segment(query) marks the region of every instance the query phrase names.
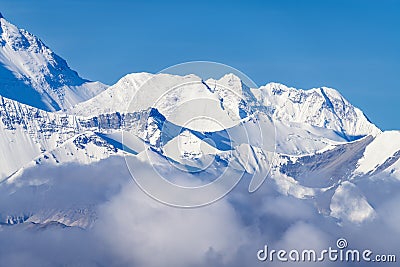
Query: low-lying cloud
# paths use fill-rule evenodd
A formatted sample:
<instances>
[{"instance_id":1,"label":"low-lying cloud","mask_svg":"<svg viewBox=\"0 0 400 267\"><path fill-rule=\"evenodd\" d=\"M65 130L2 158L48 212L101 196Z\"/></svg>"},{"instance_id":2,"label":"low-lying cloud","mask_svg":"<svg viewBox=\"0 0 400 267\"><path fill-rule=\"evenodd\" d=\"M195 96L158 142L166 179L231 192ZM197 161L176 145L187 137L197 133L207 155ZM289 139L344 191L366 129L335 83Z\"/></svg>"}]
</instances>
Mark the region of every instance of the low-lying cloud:
<instances>
[{"instance_id":1,"label":"low-lying cloud","mask_svg":"<svg viewBox=\"0 0 400 267\"><path fill-rule=\"evenodd\" d=\"M400 229L398 221L400 194L385 198L382 202L376 201L372 203L377 215L375 219L361 224L352 224L348 222L341 222L331 217L320 214L312 200L302 200L277 193L272 180L267 180L256 193L248 194L246 178L227 196L213 204L201 208L185 209L172 207L159 203L141 191L130 177L122 158L115 157L103 161L99 164L84 166L70 164L56 168L43 165L22 175L17 183L10 185L1 184L0 209L1 215L38 212L43 208L69 208L92 207L95 212L95 222L86 229L75 227L66 227L54 223L43 225L26 223L13 226L0 226L0 266L52 266L147 266L151 267L166 266L184 267L217 266L284 266L292 264L273 262L261 262L257 260L257 251L267 245L272 249L311 249L320 250L336 246L336 240L341 237L346 238L351 248L370 249L377 253L388 254L396 254L400 243L399 237ZM332 264L332 266L364 266L365 264L346 263ZM27 178L36 178L37 184L26 186ZM329 266L327 262L311 264L305 266ZM190 179L194 177L186 176L178 179ZM364 194L368 186L363 186ZM392 266L387 263L381 266Z\"/></svg>"}]
</instances>

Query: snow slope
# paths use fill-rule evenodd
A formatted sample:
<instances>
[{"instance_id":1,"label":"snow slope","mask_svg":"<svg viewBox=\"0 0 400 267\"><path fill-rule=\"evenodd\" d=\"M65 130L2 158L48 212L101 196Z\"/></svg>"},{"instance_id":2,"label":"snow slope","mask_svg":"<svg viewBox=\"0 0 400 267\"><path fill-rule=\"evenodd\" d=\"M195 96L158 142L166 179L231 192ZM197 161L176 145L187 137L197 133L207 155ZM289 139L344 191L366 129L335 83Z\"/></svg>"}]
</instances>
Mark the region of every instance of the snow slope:
<instances>
[{"instance_id":1,"label":"snow slope","mask_svg":"<svg viewBox=\"0 0 400 267\"><path fill-rule=\"evenodd\" d=\"M23 174L25 169L33 168L38 165L42 164L53 165L72 163L83 165L91 164L114 155L122 155L123 151L118 149L112 144L98 135L89 131L87 131L66 141L61 145L51 150L42 153L38 156L24 164L6 180L7 183L11 183Z\"/></svg>"},{"instance_id":2,"label":"snow slope","mask_svg":"<svg viewBox=\"0 0 400 267\"><path fill-rule=\"evenodd\" d=\"M114 127L113 121L106 117L85 118L77 117L61 113L47 112L0 96L0 156L2 160L0 162L0 181L8 177L18 170L26 164L43 153L51 151L64 145L67 141L77 137L87 131L96 131L105 133ZM64 159L59 160L61 163ZM79 162L81 161L75 158Z\"/></svg>"},{"instance_id":3,"label":"snow slope","mask_svg":"<svg viewBox=\"0 0 400 267\"><path fill-rule=\"evenodd\" d=\"M358 166L355 172L359 175L363 175L367 174L371 175L376 174L380 172L385 172L394 175L400 179L400 131L387 131L378 135L371 144L367 147L363 156L358 162Z\"/></svg>"},{"instance_id":4,"label":"snow slope","mask_svg":"<svg viewBox=\"0 0 400 267\"><path fill-rule=\"evenodd\" d=\"M83 102L68 110L68 113L76 115L85 116L96 116L94 115L113 113L117 112L122 113L127 112L128 106L137 90L149 79L153 77L153 74L145 73L132 73L134 74L129 74L120 79L117 83L111 86L106 90L89 100L85 102Z\"/></svg>"},{"instance_id":5,"label":"snow slope","mask_svg":"<svg viewBox=\"0 0 400 267\"><path fill-rule=\"evenodd\" d=\"M0 180L10 175L26 163L30 161L44 151L53 149L58 145L73 137L78 133L79 127L76 121L72 116L65 115L60 115L48 112L29 106L20 103L0 96L0 154L2 159L0 163Z\"/></svg>"}]
</instances>

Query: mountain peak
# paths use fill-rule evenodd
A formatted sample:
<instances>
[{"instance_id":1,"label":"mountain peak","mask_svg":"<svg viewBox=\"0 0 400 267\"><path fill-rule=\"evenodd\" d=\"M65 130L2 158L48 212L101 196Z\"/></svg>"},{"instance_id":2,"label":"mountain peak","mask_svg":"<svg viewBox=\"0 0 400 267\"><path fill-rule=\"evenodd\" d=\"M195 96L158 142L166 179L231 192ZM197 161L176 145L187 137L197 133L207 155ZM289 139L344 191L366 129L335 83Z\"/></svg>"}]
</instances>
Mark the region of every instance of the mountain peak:
<instances>
[{"instance_id":1,"label":"mountain peak","mask_svg":"<svg viewBox=\"0 0 400 267\"><path fill-rule=\"evenodd\" d=\"M77 72L71 69L68 65L66 61L56 54L37 37L25 30L21 29L4 19L0 25L0 77L0 95L44 110L51 111L68 108L82 101L89 99L105 89L107 86L100 83L94 83L80 77Z\"/></svg>"},{"instance_id":2,"label":"mountain peak","mask_svg":"<svg viewBox=\"0 0 400 267\"><path fill-rule=\"evenodd\" d=\"M314 88L306 90L290 87L277 83L270 83L257 89L252 91L264 106L272 107L272 117L279 121L283 121L299 123L306 123L313 126L334 130L341 134L345 139L352 140L367 135L376 135L381 131L369 121L362 111L352 105L336 90L331 88L326 87Z\"/></svg>"},{"instance_id":3,"label":"mountain peak","mask_svg":"<svg viewBox=\"0 0 400 267\"><path fill-rule=\"evenodd\" d=\"M240 80L240 78L236 75L232 73L227 73L229 74L225 74L221 79L237 80Z\"/></svg>"}]
</instances>

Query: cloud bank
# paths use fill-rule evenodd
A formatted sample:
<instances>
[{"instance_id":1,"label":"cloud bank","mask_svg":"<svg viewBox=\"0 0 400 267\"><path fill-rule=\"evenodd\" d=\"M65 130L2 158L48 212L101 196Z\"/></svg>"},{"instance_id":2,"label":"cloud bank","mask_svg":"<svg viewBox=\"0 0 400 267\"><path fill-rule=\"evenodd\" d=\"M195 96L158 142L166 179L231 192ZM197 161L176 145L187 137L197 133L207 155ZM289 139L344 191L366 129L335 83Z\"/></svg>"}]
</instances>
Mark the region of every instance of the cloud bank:
<instances>
[{"instance_id":1,"label":"cloud bank","mask_svg":"<svg viewBox=\"0 0 400 267\"><path fill-rule=\"evenodd\" d=\"M396 254L400 243L399 209L400 194L388 196L381 201L371 201L377 215L375 219L361 224L338 221L331 217L320 215L312 200L304 200L282 195L276 191L273 180L268 179L259 190L251 194L247 191L248 179L243 179L231 193L216 203L200 208L186 209L170 207L156 201L140 190L131 178L122 158L114 157L97 164L83 166L71 164L56 168L44 165L27 171L13 184L1 186L2 193L0 206L1 214L23 214L27 212L38 212L42 209L76 209L87 207L94 208L94 220L86 229L54 223L28 223L11 226L1 225L0 230L0 266L24 266L28 261L30 266L147 266L151 267L166 266L186 267L209 266L281 266L292 265L291 263L261 262L257 260L257 251L267 245L272 249L311 249L320 250L336 246L336 240L341 237L346 238L350 248L368 249L380 254ZM366 264L324 262L312 264L308 263L306 266L362 266ZM372 185L365 181L365 192ZM382 263L383 266L396 266L394 264ZM188 175L178 179L191 179ZM28 180L36 182L27 186ZM292 263L297 266L305 266L297 263Z\"/></svg>"}]
</instances>

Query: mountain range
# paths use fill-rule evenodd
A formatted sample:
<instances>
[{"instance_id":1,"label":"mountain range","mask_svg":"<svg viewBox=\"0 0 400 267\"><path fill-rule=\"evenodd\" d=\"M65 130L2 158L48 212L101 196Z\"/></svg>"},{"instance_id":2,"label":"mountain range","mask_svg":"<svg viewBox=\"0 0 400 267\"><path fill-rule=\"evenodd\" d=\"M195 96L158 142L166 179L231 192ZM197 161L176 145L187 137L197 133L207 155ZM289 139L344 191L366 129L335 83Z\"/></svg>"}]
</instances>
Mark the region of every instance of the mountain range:
<instances>
[{"instance_id":1,"label":"mountain range","mask_svg":"<svg viewBox=\"0 0 400 267\"><path fill-rule=\"evenodd\" d=\"M38 192L44 196L60 183L66 188L72 188L81 174L74 170L86 165L101 169L103 163L116 158L122 165L124 157L139 159L143 164L157 165L173 176L184 170L187 178L195 180L203 176L216 178L219 166L226 166L250 175L269 168L268 183L279 194L313 202L317 212L339 223L346 222L360 224L374 219L380 203L392 190L396 190L400 179L400 131L382 131L372 123L362 111L350 103L335 89L324 87L302 90L275 83L269 83L258 88L250 88L238 76L228 73L222 77L203 79L193 74L183 75L140 73L128 74L112 86L83 79L37 37L11 24L0 14L0 187L1 194L0 224L10 226L22 225L40 227L64 227L91 228L97 221L96 208L106 201L110 187L114 188L116 181L84 182L87 187L96 186L98 193L77 195L75 200L56 200L50 206L38 201ZM272 141L263 143L254 127L256 123L263 130L273 125ZM218 123L199 120L188 124L189 119L202 115L212 116ZM386 190L367 190L377 184ZM171 161L178 167L178 171L169 169ZM208 168L202 168L211 156L212 160ZM14 209L9 202L22 203ZM183 85L181 89L170 91L177 85ZM197 99L206 99L206 103L196 103ZM200 174L190 172L194 169L201 170ZM59 175L68 177L58 181ZM190 108L179 109L190 103ZM56 170L64 170L62 175ZM244 132L250 136L243 137Z\"/></svg>"}]
</instances>

